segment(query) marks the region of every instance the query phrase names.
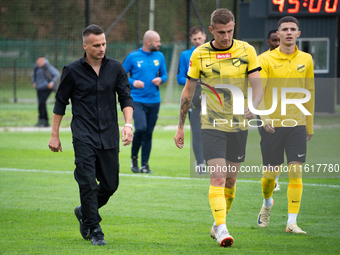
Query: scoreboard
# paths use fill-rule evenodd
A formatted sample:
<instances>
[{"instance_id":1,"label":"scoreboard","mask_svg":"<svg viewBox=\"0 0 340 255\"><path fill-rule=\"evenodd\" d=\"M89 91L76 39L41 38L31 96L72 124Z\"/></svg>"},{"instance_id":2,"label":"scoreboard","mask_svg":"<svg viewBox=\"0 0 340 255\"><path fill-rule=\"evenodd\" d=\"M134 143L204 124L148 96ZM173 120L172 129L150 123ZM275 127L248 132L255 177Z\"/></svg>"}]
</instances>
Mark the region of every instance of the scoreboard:
<instances>
[{"instance_id":1,"label":"scoreboard","mask_svg":"<svg viewBox=\"0 0 340 255\"><path fill-rule=\"evenodd\" d=\"M268 16L272 17L287 16L287 15L308 17L315 16L330 16L339 15L339 0L269 0Z\"/></svg>"}]
</instances>

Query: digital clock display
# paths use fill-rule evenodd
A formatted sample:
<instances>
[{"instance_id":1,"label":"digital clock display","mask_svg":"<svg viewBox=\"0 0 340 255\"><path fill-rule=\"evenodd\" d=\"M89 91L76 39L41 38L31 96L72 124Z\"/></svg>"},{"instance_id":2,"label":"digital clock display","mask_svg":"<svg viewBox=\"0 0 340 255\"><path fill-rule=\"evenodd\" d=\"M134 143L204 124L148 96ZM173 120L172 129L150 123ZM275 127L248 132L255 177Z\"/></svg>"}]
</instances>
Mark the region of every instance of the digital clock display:
<instances>
[{"instance_id":1,"label":"digital clock display","mask_svg":"<svg viewBox=\"0 0 340 255\"><path fill-rule=\"evenodd\" d=\"M320 15L324 16L333 15L339 15L339 0L270 0L269 11L269 15L280 16L290 15L295 16L315 16Z\"/></svg>"}]
</instances>

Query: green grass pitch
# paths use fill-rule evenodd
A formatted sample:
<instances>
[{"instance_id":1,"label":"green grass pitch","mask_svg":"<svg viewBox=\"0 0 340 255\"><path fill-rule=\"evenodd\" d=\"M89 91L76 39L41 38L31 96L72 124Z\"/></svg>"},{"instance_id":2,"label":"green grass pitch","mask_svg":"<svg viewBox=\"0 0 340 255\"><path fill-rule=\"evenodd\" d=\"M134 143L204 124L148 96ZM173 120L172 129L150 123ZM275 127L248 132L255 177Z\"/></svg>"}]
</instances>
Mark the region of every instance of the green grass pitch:
<instances>
[{"instance_id":1,"label":"green grass pitch","mask_svg":"<svg viewBox=\"0 0 340 255\"><path fill-rule=\"evenodd\" d=\"M78 223L72 210L79 204L78 186L73 176L74 158L70 132L61 132L61 139L64 153L52 153L48 149L49 132L0 132L0 174L0 229L2 236L0 240L0 254L226 254L337 254L340 237L340 219L339 212L340 178L305 178L302 204L298 218L298 222L302 229L307 231L307 235L295 235L284 232L287 219L287 203L286 192L288 179L280 178L281 191L274 193L275 205L272 210L270 225L264 229L257 227L256 220L262 201L260 175L255 178L240 178L237 183L236 197L232 208L227 218L228 229L234 238L234 245L229 248L220 248L218 243L210 238L210 228L213 221L208 199L209 180L205 178L190 178L190 142L188 129L185 148L181 151L175 147L173 140L175 131L156 128L154 135L150 164L153 173L150 177L138 174L132 174L130 170L130 147L121 147L120 159L121 163L120 187L106 206L99 210L103 219L101 223L107 244L103 247L94 247L80 236ZM312 164L323 163L338 164L339 142L340 127L330 129L317 129L313 138L308 145L308 161ZM257 130L251 130L248 137L247 156L245 165L260 164L259 139Z\"/></svg>"}]
</instances>

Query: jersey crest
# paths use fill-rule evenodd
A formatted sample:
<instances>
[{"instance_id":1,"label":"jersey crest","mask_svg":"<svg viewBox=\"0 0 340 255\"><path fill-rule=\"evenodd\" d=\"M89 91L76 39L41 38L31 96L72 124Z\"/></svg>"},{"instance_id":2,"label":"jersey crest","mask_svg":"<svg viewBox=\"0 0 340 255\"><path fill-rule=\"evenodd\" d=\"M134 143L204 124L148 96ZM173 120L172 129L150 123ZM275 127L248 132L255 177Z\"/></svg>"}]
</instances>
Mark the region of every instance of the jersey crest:
<instances>
[{"instance_id":1,"label":"jersey crest","mask_svg":"<svg viewBox=\"0 0 340 255\"><path fill-rule=\"evenodd\" d=\"M297 71L301 73L305 71L305 65L299 64L297 66Z\"/></svg>"},{"instance_id":2,"label":"jersey crest","mask_svg":"<svg viewBox=\"0 0 340 255\"><path fill-rule=\"evenodd\" d=\"M239 67L241 64L241 60L238 58L232 60L232 64L236 67Z\"/></svg>"}]
</instances>

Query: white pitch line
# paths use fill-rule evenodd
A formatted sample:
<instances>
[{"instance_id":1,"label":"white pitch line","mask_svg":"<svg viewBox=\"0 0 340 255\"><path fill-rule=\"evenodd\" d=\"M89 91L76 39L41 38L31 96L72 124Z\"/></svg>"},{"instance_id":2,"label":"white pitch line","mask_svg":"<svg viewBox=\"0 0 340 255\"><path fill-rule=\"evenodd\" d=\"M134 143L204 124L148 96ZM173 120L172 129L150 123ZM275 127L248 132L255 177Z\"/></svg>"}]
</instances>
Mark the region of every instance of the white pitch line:
<instances>
[{"instance_id":1,"label":"white pitch line","mask_svg":"<svg viewBox=\"0 0 340 255\"><path fill-rule=\"evenodd\" d=\"M119 175L123 177L147 178L156 179L163 179L184 180L210 180L207 178L200 178L180 177L160 176L149 175L139 174L128 174L120 173ZM67 171L47 170L26 169L6 168L0 168L0 171L22 172L28 172L49 173L54 173L69 174L73 174L73 171ZM340 188L340 185L315 184L309 183L305 183L302 185L306 186L327 187L336 188ZM262 183L259 181L245 180L239 179L238 178L237 182L252 183ZM280 184L284 184L288 185L288 183L286 182L280 182Z\"/></svg>"}]
</instances>

